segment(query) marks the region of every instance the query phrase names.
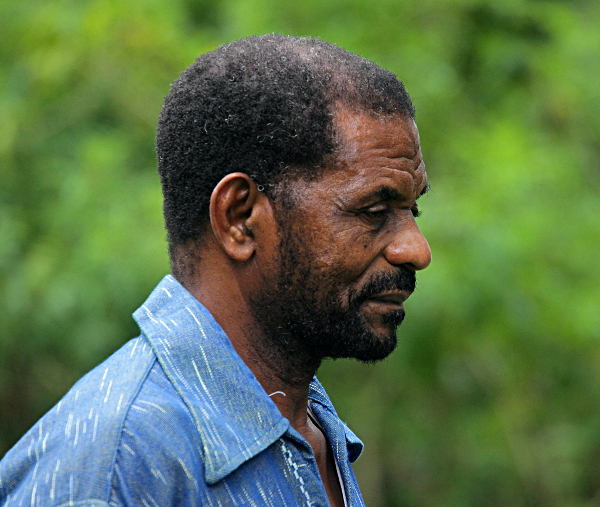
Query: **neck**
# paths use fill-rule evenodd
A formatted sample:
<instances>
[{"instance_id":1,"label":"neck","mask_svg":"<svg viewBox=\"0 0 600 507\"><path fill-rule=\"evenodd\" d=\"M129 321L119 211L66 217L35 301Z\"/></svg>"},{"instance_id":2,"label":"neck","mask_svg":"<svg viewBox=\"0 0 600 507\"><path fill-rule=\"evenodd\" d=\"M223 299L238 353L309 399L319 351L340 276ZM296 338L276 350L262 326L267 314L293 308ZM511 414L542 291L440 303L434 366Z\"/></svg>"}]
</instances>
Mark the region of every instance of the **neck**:
<instances>
[{"instance_id":1,"label":"neck","mask_svg":"<svg viewBox=\"0 0 600 507\"><path fill-rule=\"evenodd\" d=\"M313 357L305 352L296 344L292 345L289 340L274 341L264 334L256 333L251 338L251 342L248 347L235 348L252 371L281 412L299 432L306 423L309 386L321 363L321 358Z\"/></svg>"}]
</instances>

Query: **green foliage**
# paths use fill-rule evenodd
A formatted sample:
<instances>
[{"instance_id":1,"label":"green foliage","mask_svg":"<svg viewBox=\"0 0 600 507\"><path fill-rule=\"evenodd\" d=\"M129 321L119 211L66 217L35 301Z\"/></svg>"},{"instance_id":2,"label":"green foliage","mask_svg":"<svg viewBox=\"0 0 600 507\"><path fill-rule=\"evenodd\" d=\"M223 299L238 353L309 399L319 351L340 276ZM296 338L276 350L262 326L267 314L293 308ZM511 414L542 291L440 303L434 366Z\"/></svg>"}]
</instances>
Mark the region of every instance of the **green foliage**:
<instances>
[{"instance_id":1,"label":"green foliage","mask_svg":"<svg viewBox=\"0 0 600 507\"><path fill-rule=\"evenodd\" d=\"M419 2L348 0L281 2L273 0L175 0L171 2L123 0L24 0L0 4L0 453L6 449L85 372L137 332L130 316L168 268L153 147L155 121L170 82L199 54L237 37L273 31L322 37L376 61L403 79L416 104L423 149L433 191L423 199L421 225L433 248L433 264L419 276L419 289L407 304L408 318L399 331L399 350L385 362L371 367L341 360L324 365L320 374L342 415L368 444L356 467L369 506L580 506L597 504L600 489L600 271L597 260L600 249L600 6L591 0L426 0Z\"/></svg>"}]
</instances>

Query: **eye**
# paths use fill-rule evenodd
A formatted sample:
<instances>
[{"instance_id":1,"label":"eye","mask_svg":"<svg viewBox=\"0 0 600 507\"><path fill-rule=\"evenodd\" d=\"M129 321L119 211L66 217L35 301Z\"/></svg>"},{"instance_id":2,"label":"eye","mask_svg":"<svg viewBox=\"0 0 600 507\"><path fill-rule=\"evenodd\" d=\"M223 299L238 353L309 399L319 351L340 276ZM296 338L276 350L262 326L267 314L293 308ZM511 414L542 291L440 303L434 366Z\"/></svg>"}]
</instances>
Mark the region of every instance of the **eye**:
<instances>
[{"instance_id":1,"label":"eye","mask_svg":"<svg viewBox=\"0 0 600 507\"><path fill-rule=\"evenodd\" d=\"M357 214L367 223L374 226L380 227L384 225L390 213L390 209L384 204L379 203L364 209L360 210Z\"/></svg>"}]
</instances>

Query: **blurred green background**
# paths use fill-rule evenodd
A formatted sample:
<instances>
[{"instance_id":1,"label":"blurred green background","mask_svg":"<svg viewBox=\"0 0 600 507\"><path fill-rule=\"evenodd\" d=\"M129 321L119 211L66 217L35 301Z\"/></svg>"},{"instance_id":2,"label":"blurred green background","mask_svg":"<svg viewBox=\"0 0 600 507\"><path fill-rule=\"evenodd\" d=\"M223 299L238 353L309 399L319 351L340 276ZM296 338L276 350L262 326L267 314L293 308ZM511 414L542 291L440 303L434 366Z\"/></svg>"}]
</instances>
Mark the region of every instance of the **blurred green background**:
<instances>
[{"instance_id":1,"label":"blurred green background","mask_svg":"<svg viewBox=\"0 0 600 507\"><path fill-rule=\"evenodd\" d=\"M325 364L319 373L341 415L368 444L355 469L370 507L561 506L600 506L600 57L600 3L595 0L377 0L305 0L296 3L277 0L0 0L0 456L87 371L138 332L130 316L168 269L153 145L156 118L170 83L199 54L242 36L270 32L319 36L358 53L397 73L414 99L432 191L422 202L421 226L433 248L433 265L420 275L419 289L407 304L408 317L400 330L398 352L374 367L342 360Z\"/></svg>"}]
</instances>

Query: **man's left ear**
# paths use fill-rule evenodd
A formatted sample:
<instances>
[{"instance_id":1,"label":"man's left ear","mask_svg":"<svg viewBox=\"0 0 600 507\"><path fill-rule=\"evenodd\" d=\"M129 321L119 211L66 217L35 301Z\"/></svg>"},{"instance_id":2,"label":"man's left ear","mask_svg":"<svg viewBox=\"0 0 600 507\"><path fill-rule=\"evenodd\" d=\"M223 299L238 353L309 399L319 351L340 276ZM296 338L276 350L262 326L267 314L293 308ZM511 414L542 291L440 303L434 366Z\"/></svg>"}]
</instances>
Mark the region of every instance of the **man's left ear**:
<instances>
[{"instance_id":1,"label":"man's left ear","mask_svg":"<svg viewBox=\"0 0 600 507\"><path fill-rule=\"evenodd\" d=\"M258 191L256 183L247 175L243 173L237 172L226 175L215 187L212 193L210 203L210 220L213 233L229 257L237 261L244 262L250 259L256 250L256 244L254 234L247 222L252 222L251 217L258 203L264 196Z\"/></svg>"}]
</instances>

